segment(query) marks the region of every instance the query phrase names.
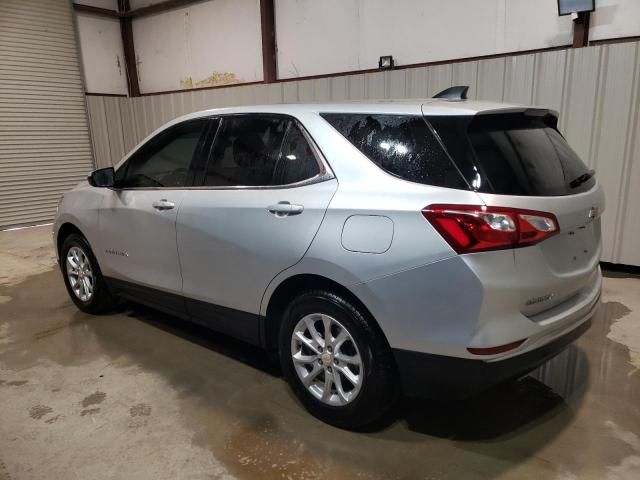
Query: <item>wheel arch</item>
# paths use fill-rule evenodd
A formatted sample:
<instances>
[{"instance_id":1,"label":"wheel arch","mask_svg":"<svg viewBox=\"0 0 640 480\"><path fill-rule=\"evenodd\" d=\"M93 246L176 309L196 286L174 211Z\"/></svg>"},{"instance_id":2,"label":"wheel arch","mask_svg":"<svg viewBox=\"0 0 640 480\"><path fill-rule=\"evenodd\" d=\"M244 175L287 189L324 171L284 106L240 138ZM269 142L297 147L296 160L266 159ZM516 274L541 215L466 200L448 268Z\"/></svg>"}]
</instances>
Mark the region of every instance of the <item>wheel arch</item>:
<instances>
[{"instance_id":1,"label":"wheel arch","mask_svg":"<svg viewBox=\"0 0 640 480\"><path fill-rule=\"evenodd\" d=\"M278 337L282 321L282 316L288 304L297 296L306 291L322 289L342 296L352 302L367 318L382 337L387 345L389 346L386 336L372 313L360 299L349 289L343 285L329 278L315 274L297 274L283 280L274 290L269 299L267 306L263 330L263 344L270 352L278 349Z\"/></svg>"},{"instance_id":2,"label":"wheel arch","mask_svg":"<svg viewBox=\"0 0 640 480\"><path fill-rule=\"evenodd\" d=\"M58 254L59 259L60 257L61 249L65 239L70 235L74 233L78 234L85 238L87 238L81 230L74 224L70 222L64 222L59 228L57 233L56 242L56 247Z\"/></svg>"}]
</instances>

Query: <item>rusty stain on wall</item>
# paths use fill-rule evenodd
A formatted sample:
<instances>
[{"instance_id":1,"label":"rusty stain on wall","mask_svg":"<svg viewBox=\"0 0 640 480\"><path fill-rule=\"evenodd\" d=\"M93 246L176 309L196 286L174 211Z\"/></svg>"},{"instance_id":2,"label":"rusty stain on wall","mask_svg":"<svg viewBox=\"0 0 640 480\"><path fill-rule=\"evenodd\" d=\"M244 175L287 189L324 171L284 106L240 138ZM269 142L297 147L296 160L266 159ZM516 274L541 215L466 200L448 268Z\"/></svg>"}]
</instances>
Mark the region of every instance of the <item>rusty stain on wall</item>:
<instances>
[{"instance_id":1,"label":"rusty stain on wall","mask_svg":"<svg viewBox=\"0 0 640 480\"><path fill-rule=\"evenodd\" d=\"M234 73L226 72L213 72L211 75L202 80L194 82L190 76L180 80L180 88L183 89L207 87L227 85L236 84L240 82Z\"/></svg>"}]
</instances>

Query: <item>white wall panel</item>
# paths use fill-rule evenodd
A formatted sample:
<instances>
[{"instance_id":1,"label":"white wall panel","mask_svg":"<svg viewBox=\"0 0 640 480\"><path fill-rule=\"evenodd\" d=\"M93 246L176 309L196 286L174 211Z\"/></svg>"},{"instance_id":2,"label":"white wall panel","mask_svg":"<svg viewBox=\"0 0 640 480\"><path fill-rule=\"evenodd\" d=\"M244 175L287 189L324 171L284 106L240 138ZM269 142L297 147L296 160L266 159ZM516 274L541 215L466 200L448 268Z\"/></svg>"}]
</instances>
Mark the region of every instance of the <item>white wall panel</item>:
<instances>
[{"instance_id":1,"label":"white wall panel","mask_svg":"<svg viewBox=\"0 0 640 480\"><path fill-rule=\"evenodd\" d=\"M141 92L155 92L197 87L207 87L226 84L261 81L263 77L259 0L217 0L208 2L196 3L188 7L133 19L133 30Z\"/></svg>"},{"instance_id":2,"label":"white wall panel","mask_svg":"<svg viewBox=\"0 0 640 480\"><path fill-rule=\"evenodd\" d=\"M596 0L596 11L592 14L590 22L590 40L597 40L640 35L640 1L636 0Z\"/></svg>"},{"instance_id":3,"label":"white wall panel","mask_svg":"<svg viewBox=\"0 0 640 480\"><path fill-rule=\"evenodd\" d=\"M504 5L504 23L499 26L504 28L504 37L499 31L496 35L497 52L511 52L536 49L552 46L567 45L572 43L572 22L569 16L558 16L557 0L505 0Z\"/></svg>"},{"instance_id":4,"label":"white wall panel","mask_svg":"<svg viewBox=\"0 0 640 480\"><path fill-rule=\"evenodd\" d=\"M454 0L405 0L401 1L375 0L276 0L276 24L278 51L279 78L287 78L375 68L380 55L392 54L398 65L403 65L478 56L571 44L572 25L570 17L558 17L556 0Z\"/></svg>"},{"instance_id":5,"label":"white wall panel","mask_svg":"<svg viewBox=\"0 0 640 480\"><path fill-rule=\"evenodd\" d=\"M278 76L283 79L375 68L380 55L392 54L398 66L529 50L570 44L572 40L572 22L569 16L558 17L556 0L275 0ZM141 90L146 93L262 80L259 0L206 0L189 6L133 20ZM127 85L123 74L122 49L117 20L83 14L78 14L80 39L87 78L87 90L96 93L121 93ZM640 35L640 0L597 0L597 11L591 16L590 40ZM79 3L111 9L116 9L117 0L75 0ZM136 9L155 4L162 0L131 0L131 8Z\"/></svg>"},{"instance_id":6,"label":"white wall panel","mask_svg":"<svg viewBox=\"0 0 640 480\"><path fill-rule=\"evenodd\" d=\"M317 79L149 96L137 98L87 97L97 161L101 166L117 161L124 145L126 150L167 120L186 112L215 107L255 103L372 99L389 97L404 98L424 98L454 84L468 83L472 98L503 100L508 99L550 107L560 111L560 128L571 145L589 165L597 170L597 177L605 190L608 205L603 222L603 261L640 265L640 179L640 42L626 43L434 66Z\"/></svg>"},{"instance_id":7,"label":"white wall panel","mask_svg":"<svg viewBox=\"0 0 640 480\"><path fill-rule=\"evenodd\" d=\"M126 72L120 28L120 23L118 19L82 13L76 13L76 20L86 91L92 93L121 94L127 94L127 85Z\"/></svg>"}]
</instances>

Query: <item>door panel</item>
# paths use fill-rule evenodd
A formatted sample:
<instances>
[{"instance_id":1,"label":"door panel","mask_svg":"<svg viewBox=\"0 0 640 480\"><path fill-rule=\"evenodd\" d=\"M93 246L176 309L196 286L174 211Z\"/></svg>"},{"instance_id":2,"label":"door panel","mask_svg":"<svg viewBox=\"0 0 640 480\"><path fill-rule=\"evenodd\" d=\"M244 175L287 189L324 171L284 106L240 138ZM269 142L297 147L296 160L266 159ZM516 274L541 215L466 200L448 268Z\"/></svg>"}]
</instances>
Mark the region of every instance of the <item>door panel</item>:
<instances>
[{"instance_id":1,"label":"door panel","mask_svg":"<svg viewBox=\"0 0 640 480\"><path fill-rule=\"evenodd\" d=\"M103 268L104 275L173 293L179 294L182 286L177 250L175 230L176 216L186 190L164 190L114 190L105 200L99 216L99 225L104 255L107 261ZM170 203L174 204L173 208L169 208Z\"/></svg>"},{"instance_id":2,"label":"door panel","mask_svg":"<svg viewBox=\"0 0 640 480\"><path fill-rule=\"evenodd\" d=\"M183 292L186 297L250 313L259 313L261 298L268 284L278 273L299 261L311 243L321 223L328 205L337 187L337 180L331 179L322 182L291 188L255 190L257 189L199 190L189 191L181 206L177 221L178 247L183 276ZM295 211L290 213L272 207L288 203Z\"/></svg>"},{"instance_id":3,"label":"door panel","mask_svg":"<svg viewBox=\"0 0 640 480\"><path fill-rule=\"evenodd\" d=\"M196 119L175 124L160 132L135 152L116 172L116 189L109 191L99 215L99 224L105 260L104 274L117 280L132 297L158 306L173 313L185 314L184 301L176 296L181 293L182 285L176 239L175 225L178 211L186 190L193 183L194 165L202 164L203 152L207 152L208 133L215 124L205 119ZM170 295L159 294L151 289L174 294Z\"/></svg>"}]
</instances>

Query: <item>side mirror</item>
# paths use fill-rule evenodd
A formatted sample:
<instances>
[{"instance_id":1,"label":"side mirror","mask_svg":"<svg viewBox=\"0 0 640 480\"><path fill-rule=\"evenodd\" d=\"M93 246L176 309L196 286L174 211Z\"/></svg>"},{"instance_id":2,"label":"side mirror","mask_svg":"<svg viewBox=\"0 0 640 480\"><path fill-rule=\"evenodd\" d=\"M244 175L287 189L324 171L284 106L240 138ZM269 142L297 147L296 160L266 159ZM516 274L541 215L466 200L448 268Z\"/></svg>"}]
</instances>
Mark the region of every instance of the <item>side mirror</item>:
<instances>
[{"instance_id":1,"label":"side mirror","mask_svg":"<svg viewBox=\"0 0 640 480\"><path fill-rule=\"evenodd\" d=\"M113 167L107 167L105 168L97 169L90 174L87 179L90 185L96 187L101 187L105 188L114 187L115 183L115 171Z\"/></svg>"}]
</instances>

